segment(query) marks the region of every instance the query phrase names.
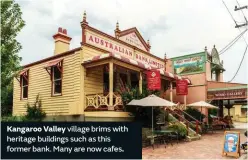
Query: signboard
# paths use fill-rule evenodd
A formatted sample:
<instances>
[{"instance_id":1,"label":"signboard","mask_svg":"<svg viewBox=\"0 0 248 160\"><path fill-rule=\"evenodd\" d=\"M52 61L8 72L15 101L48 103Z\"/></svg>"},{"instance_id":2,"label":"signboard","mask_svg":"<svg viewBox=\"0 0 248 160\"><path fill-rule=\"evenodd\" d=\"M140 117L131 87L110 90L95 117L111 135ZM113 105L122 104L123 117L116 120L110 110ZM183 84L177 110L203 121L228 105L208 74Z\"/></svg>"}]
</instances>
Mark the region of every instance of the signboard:
<instances>
[{"instance_id":1,"label":"signboard","mask_svg":"<svg viewBox=\"0 0 248 160\"><path fill-rule=\"evenodd\" d=\"M153 70L145 72L147 73L147 86L148 90L160 90L161 88L161 83L160 72L156 70Z\"/></svg>"},{"instance_id":2,"label":"signboard","mask_svg":"<svg viewBox=\"0 0 248 160\"><path fill-rule=\"evenodd\" d=\"M177 74L185 74L200 73L205 71L205 55L201 54L197 54L199 55L189 56L185 56L178 58L171 59L173 60L174 73Z\"/></svg>"},{"instance_id":3,"label":"signboard","mask_svg":"<svg viewBox=\"0 0 248 160\"><path fill-rule=\"evenodd\" d=\"M120 40L125 41L125 42L137 47L137 48L141 49L145 51L147 51L146 49L138 37L135 32L128 34L119 38Z\"/></svg>"},{"instance_id":4,"label":"signboard","mask_svg":"<svg viewBox=\"0 0 248 160\"><path fill-rule=\"evenodd\" d=\"M225 131L224 136L224 142L222 154L224 157L224 155L227 156L233 156L237 158L240 156L240 132L230 131Z\"/></svg>"},{"instance_id":5,"label":"signboard","mask_svg":"<svg viewBox=\"0 0 248 160\"><path fill-rule=\"evenodd\" d=\"M164 66L165 62L161 60L154 58L153 57L136 51L135 54L133 48L127 46L120 43L107 38L90 32L86 32L86 43L102 49L119 54L128 58L131 59L137 60L137 61L151 65L153 67L158 68L162 68L166 67Z\"/></svg>"},{"instance_id":6,"label":"signboard","mask_svg":"<svg viewBox=\"0 0 248 160\"><path fill-rule=\"evenodd\" d=\"M207 99L215 100L222 99L231 99L246 98L247 96L247 89L235 89L231 90L226 90L212 91L208 91L207 94Z\"/></svg>"},{"instance_id":7,"label":"signboard","mask_svg":"<svg viewBox=\"0 0 248 160\"><path fill-rule=\"evenodd\" d=\"M176 94L179 95L187 95L188 93L188 84L187 80L177 80L176 83Z\"/></svg>"}]
</instances>

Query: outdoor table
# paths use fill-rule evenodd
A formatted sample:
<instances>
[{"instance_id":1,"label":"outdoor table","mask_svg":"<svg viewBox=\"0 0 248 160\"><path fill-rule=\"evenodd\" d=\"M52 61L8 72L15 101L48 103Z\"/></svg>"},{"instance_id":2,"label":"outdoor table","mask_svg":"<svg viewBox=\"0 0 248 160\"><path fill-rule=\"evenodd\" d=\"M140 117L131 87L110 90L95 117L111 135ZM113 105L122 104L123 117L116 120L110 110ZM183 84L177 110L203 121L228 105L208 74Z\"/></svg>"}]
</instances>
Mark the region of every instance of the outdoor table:
<instances>
[{"instance_id":1,"label":"outdoor table","mask_svg":"<svg viewBox=\"0 0 248 160\"><path fill-rule=\"evenodd\" d=\"M164 139L168 138L169 137L171 141L171 145L173 145L172 142L172 137L173 139L172 135L173 137L172 133L176 133L176 137L177 141L177 143L179 139L178 134L177 132L170 130L156 130L155 129L154 134L161 135L161 133L164 137ZM164 142L165 144L165 141Z\"/></svg>"}]
</instances>

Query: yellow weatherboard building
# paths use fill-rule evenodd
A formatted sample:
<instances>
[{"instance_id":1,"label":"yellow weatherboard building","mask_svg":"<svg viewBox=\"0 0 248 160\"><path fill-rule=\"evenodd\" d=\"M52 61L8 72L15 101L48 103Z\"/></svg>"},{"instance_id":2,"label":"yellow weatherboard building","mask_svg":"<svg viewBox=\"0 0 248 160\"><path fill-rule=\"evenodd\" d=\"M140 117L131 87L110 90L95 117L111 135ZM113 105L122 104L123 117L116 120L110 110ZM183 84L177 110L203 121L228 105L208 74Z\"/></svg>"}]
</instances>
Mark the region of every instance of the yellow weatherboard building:
<instances>
[{"instance_id":1,"label":"yellow weatherboard building","mask_svg":"<svg viewBox=\"0 0 248 160\"><path fill-rule=\"evenodd\" d=\"M54 54L53 56L25 65L19 76L14 79L13 115L22 115L26 113L25 104L34 102L38 93L42 101L42 108L47 114L46 120L51 120L56 116L56 120L67 121L130 121L133 117L130 113L124 111L121 97L118 93L118 88L122 85L129 85L139 87L139 91L142 92L142 82L146 79L145 72L151 69L160 70L162 87L161 91L167 91L171 101L173 101L172 92L172 84L178 79L183 79L181 77L166 71L166 58L162 59L150 53L150 44L148 40L146 43L136 28L132 28L121 31L117 22L114 36L109 35L98 30L90 26L86 19L86 14L85 12L81 23L82 33L82 38L81 47L70 50L70 43L71 39L67 33L66 29L59 28L57 33L53 36L55 45Z\"/></svg>"}]
</instances>

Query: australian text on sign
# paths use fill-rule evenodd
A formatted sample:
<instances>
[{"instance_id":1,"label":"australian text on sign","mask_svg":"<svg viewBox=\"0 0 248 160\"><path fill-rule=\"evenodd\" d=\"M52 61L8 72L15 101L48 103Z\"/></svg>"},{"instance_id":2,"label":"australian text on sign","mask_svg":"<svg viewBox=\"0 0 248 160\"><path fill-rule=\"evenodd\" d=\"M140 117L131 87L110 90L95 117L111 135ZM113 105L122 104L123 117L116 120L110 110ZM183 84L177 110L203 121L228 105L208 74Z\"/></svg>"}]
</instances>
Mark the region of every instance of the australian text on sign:
<instances>
[{"instance_id":1,"label":"australian text on sign","mask_svg":"<svg viewBox=\"0 0 248 160\"><path fill-rule=\"evenodd\" d=\"M164 68L164 62L162 62L156 59L157 58L152 58L151 56L147 56L143 54L135 53L134 54L133 48L128 47L124 45L122 45L116 42L108 40L109 39L102 38L98 36L94 35L90 33L87 33L86 38L86 43L100 48L104 49L108 51L117 53L126 57L129 58L142 62L146 63L154 67L159 68Z\"/></svg>"},{"instance_id":2,"label":"australian text on sign","mask_svg":"<svg viewBox=\"0 0 248 160\"><path fill-rule=\"evenodd\" d=\"M85 134L89 132L111 132L111 127L92 127L94 126L88 127L80 127L76 126L66 127L50 126L36 127L19 127L7 126L7 132L20 132L21 134L25 134L31 132L35 132L33 133L39 132L43 132L41 131L47 132L51 132L60 133L64 134L66 131L69 132L79 132L83 134ZM115 132L123 132L128 131L128 128L124 126L120 126L118 127L112 128L112 131Z\"/></svg>"}]
</instances>

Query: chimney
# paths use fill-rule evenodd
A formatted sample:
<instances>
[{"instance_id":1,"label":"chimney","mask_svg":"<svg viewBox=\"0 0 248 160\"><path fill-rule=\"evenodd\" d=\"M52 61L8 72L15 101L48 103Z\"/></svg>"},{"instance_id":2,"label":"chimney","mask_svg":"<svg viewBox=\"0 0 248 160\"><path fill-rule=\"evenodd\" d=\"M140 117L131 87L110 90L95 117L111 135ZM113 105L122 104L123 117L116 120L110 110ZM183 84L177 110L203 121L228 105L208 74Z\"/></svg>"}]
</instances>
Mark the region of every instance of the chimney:
<instances>
[{"instance_id":1,"label":"chimney","mask_svg":"<svg viewBox=\"0 0 248 160\"><path fill-rule=\"evenodd\" d=\"M54 55L55 55L68 51L70 47L70 42L72 38L67 35L67 31L66 29L62 29L60 26L58 29L58 32L54 35L53 36L55 42L55 46Z\"/></svg>"}]
</instances>

